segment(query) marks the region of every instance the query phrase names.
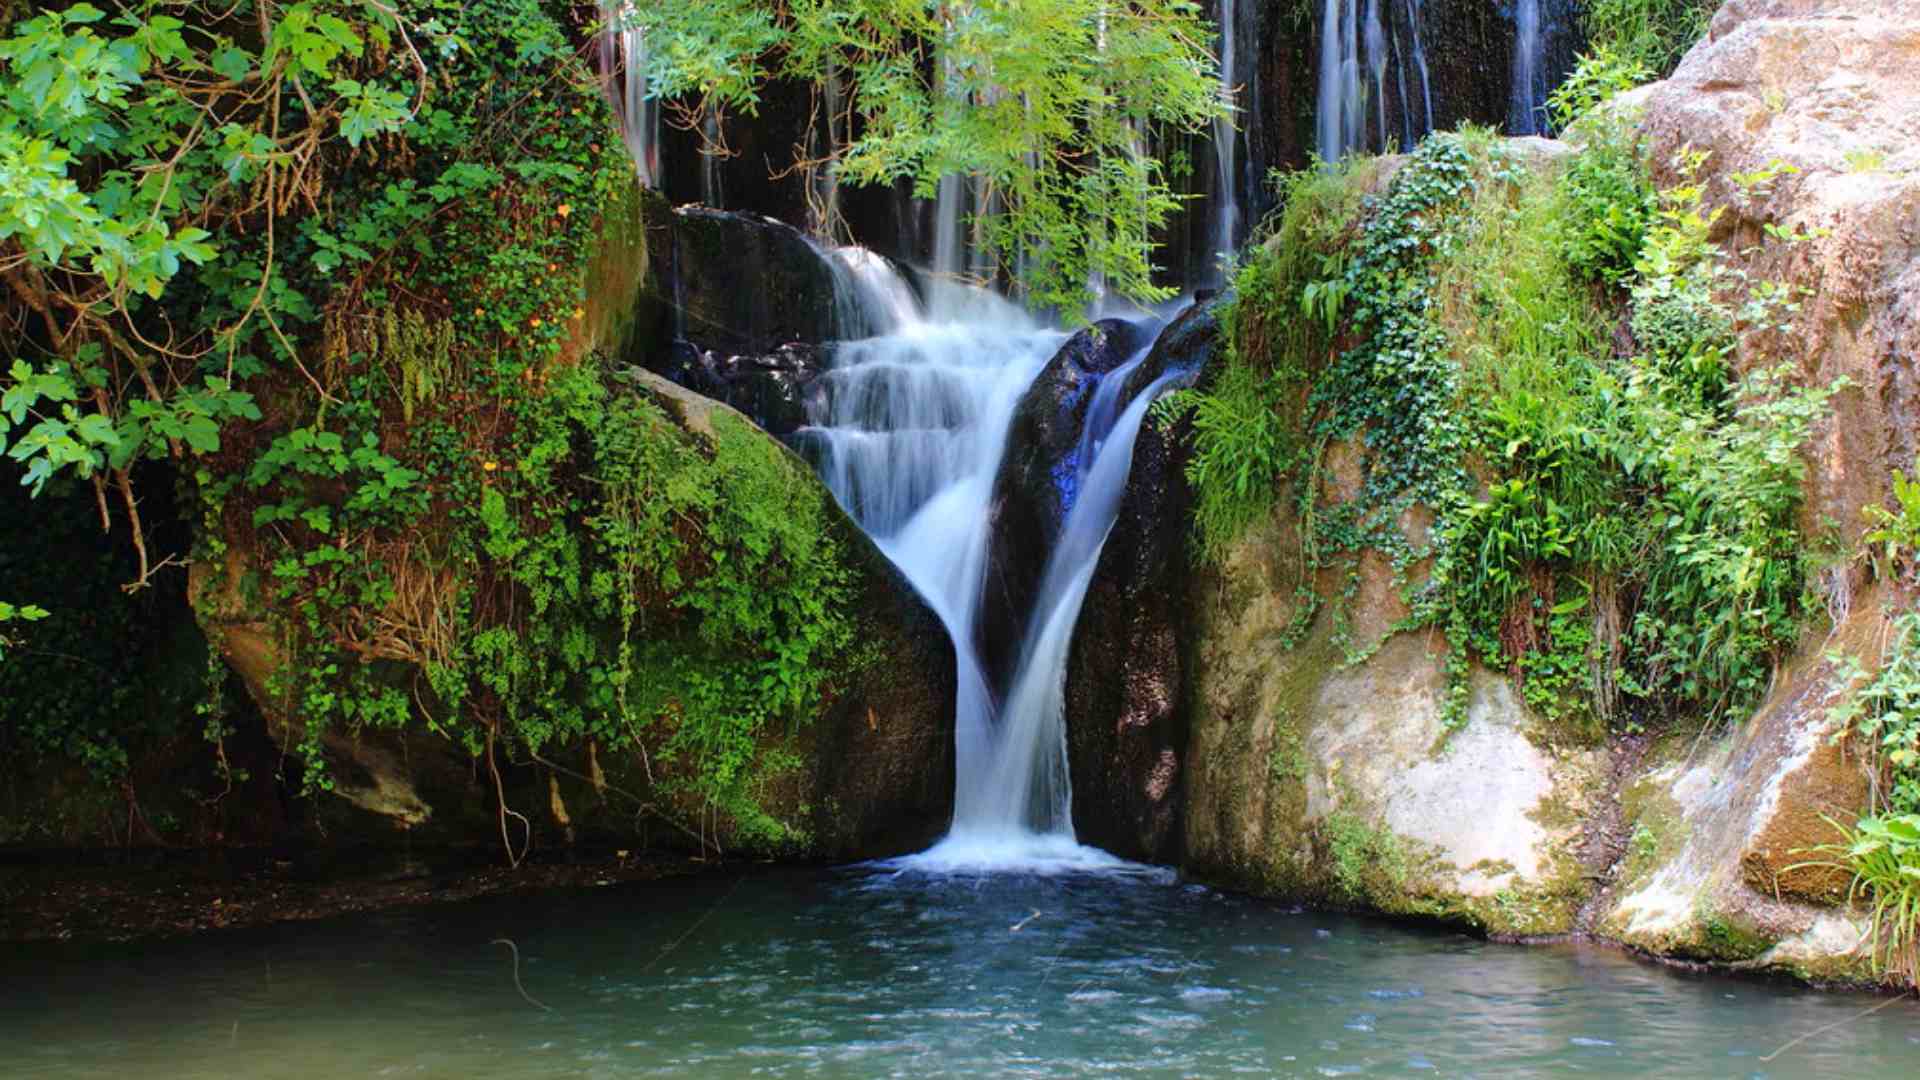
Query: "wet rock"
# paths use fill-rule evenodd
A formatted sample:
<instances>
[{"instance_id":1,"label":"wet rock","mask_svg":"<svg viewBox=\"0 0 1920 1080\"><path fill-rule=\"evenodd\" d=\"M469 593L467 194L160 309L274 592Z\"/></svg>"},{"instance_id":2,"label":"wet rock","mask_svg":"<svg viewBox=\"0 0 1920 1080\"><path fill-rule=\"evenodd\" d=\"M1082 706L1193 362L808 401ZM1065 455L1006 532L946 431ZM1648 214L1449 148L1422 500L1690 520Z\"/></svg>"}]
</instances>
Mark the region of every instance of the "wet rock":
<instances>
[{"instance_id":1,"label":"wet rock","mask_svg":"<svg viewBox=\"0 0 1920 1080\"><path fill-rule=\"evenodd\" d=\"M809 422L807 402L814 389L814 380L832 359L827 347L789 342L765 354L747 356L727 355L701 349L686 341L675 341L665 354L666 358L655 370L679 385L732 406L770 434L780 437L788 436Z\"/></svg>"},{"instance_id":2,"label":"wet rock","mask_svg":"<svg viewBox=\"0 0 1920 1080\"><path fill-rule=\"evenodd\" d=\"M1870 781L1860 756L1834 744L1828 710L1837 689L1828 650L1867 653L1886 628L1885 596L1878 590L1831 635L1807 642L1799 659L1783 668L1774 691L1753 718L1704 748L1688 742L1664 747L1623 800L1637 841L1621 870L1622 884L1599 925L1600 933L1647 952L1784 970L1824 979L1865 975L1864 923L1834 905L1845 901L1851 874L1818 864L1824 856L1813 850L1840 838L1831 820L1851 821L1868 803Z\"/></svg>"},{"instance_id":3,"label":"wet rock","mask_svg":"<svg viewBox=\"0 0 1920 1080\"><path fill-rule=\"evenodd\" d=\"M1044 572L1047 553L1053 549L1074 496L1081 435L1091 402L1102 379L1136 355L1147 342L1148 329L1125 320L1111 319L1096 323L1068 339L1031 384L1011 420L1005 455L996 476L989 512L993 518L977 643L991 681L1005 690Z\"/></svg>"},{"instance_id":4,"label":"wet rock","mask_svg":"<svg viewBox=\"0 0 1920 1080\"><path fill-rule=\"evenodd\" d=\"M1130 858L1159 862L1175 862L1181 853L1189 688L1183 646L1188 634L1188 554L1192 493L1184 475L1192 440L1189 419L1166 426L1150 418L1140 430L1119 511L1095 569L1073 638L1066 683L1065 715L1072 773L1076 829L1082 840ZM1130 375L1122 397L1128 401L1169 371L1200 373L1219 350L1218 303L1204 302L1189 307L1158 336L1146 360Z\"/></svg>"}]
</instances>

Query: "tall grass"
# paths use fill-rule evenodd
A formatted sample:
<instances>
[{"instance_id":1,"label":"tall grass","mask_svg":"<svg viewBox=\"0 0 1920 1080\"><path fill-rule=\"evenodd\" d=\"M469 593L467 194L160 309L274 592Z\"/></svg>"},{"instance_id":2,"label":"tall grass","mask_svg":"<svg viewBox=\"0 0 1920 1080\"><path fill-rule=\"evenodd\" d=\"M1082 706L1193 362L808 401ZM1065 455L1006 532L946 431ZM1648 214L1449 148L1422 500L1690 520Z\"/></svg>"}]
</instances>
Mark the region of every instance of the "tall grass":
<instances>
[{"instance_id":1,"label":"tall grass","mask_svg":"<svg viewBox=\"0 0 1920 1080\"><path fill-rule=\"evenodd\" d=\"M1706 34L1719 0L1589 0L1585 22L1591 44L1611 49L1620 55L1638 61L1659 78L1669 76L1686 52Z\"/></svg>"}]
</instances>

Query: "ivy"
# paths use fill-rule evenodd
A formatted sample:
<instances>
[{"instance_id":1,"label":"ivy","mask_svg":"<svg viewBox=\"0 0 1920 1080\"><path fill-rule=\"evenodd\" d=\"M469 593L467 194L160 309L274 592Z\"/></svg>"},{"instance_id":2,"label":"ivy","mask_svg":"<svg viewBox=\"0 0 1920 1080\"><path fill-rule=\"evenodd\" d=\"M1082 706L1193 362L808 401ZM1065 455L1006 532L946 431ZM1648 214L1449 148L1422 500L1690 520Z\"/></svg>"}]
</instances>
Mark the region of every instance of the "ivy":
<instances>
[{"instance_id":1,"label":"ivy","mask_svg":"<svg viewBox=\"0 0 1920 1080\"><path fill-rule=\"evenodd\" d=\"M1627 129L1596 130L1583 153L1562 170L1523 167L1502 144L1476 132L1431 136L1402 164L1381 193L1355 202L1290 199L1280 223L1281 240L1239 275L1227 372L1188 406L1197 420L1194 464L1204 553L1217 554L1291 482L1308 580L1331 571L1330 596L1304 585L1296 640L1325 605L1347 663L1364 661L1380 642L1353 640L1348 609L1359 589L1362 552L1384 554L1409 615L1388 632L1435 626L1449 641L1447 727L1465 722L1472 663L1506 668L1534 712L1578 736L1602 720L1629 726L1683 715L1705 723L1752 706L1767 687L1774 662L1797 637L1805 566L1798 521L1803 445L1839 384L1801 388L1767 366L1736 377L1730 358L1739 340L1774 333L1796 302L1791 291L1735 274L1712 244L1698 189L1682 185L1648 205L1644 169ZM1640 349L1617 357L1608 343L1621 305ZM1276 351L1264 331L1292 308L1297 327ZM1621 283L1622 293L1596 294L1587 280ZM1352 460L1350 475L1335 477L1330 457Z\"/></svg>"}]
</instances>

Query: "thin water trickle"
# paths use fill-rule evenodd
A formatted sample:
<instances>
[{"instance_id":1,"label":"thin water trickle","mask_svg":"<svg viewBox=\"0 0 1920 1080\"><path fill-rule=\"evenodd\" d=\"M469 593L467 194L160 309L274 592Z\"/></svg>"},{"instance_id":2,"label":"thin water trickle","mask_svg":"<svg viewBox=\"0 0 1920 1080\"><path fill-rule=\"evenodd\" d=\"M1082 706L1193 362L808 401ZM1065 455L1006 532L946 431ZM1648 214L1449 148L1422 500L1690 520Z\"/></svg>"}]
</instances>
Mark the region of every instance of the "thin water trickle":
<instances>
[{"instance_id":1,"label":"thin water trickle","mask_svg":"<svg viewBox=\"0 0 1920 1080\"><path fill-rule=\"evenodd\" d=\"M603 31L600 40L600 62L603 82L616 111L624 142L634 162L642 186L655 188L660 181L659 138L660 104L648 95L646 72L648 57L646 38L637 21L639 16L632 0L622 0L602 6Z\"/></svg>"},{"instance_id":2,"label":"thin water trickle","mask_svg":"<svg viewBox=\"0 0 1920 1080\"><path fill-rule=\"evenodd\" d=\"M1389 142L1403 140L1409 146L1434 128L1435 112L1422 33L1422 0L1322 0L1316 128L1316 152L1329 163L1351 153L1384 149Z\"/></svg>"},{"instance_id":3,"label":"thin water trickle","mask_svg":"<svg viewBox=\"0 0 1920 1080\"><path fill-rule=\"evenodd\" d=\"M1514 19L1516 34L1511 83L1509 129L1514 135L1531 135L1540 133L1538 106L1545 96L1540 87L1542 80L1542 58L1544 47L1540 0L1516 0Z\"/></svg>"},{"instance_id":4,"label":"thin water trickle","mask_svg":"<svg viewBox=\"0 0 1920 1080\"><path fill-rule=\"evenodd\" d=\"M1243 194L1240 188L1239 165L1241 134L1236 128L1238 120L1238 97L1244 77L1237 0L1218 0L1220 95L1229 112L1213 122L1213 143L1217 181L1214 199L1209 209L1213 222L1211 232L1212 245L1204 275L1210 280L1218 280L1217 268L1230 258L1236 246Z\"/></svg>"}]
</instances>

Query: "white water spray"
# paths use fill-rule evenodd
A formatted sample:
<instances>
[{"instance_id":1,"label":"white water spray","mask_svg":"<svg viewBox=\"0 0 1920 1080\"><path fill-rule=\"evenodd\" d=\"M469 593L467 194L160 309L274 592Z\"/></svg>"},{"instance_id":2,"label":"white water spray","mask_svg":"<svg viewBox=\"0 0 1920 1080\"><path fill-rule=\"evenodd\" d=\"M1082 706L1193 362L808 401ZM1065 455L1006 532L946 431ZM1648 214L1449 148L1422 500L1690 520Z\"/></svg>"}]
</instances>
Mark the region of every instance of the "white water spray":
<instances>
[{"instance_id":1,"label":"white water spray","mask_svg":"<svg viewBox=\"0 0 1920 1080\"><path fill-rule=\"evenodd\" d=\"M885 328L874 336L841 344L801 439L812 448L824 480L841 504L915 586L952 635L956 650L956 798L951 832L939 845L902 863L928 870L1113 868L1123 863L1073 840L1063 711L1066 662L1075 622L1125 486L1137 433L1152 398L1177 375L1163 377L1126 403L1121 388L1144 355L1104 376L1089 406L1076 496L1048 561L1008 686L992 686L974 644L991 535L990 502L1015 409L1033 381L1067 338L991 293L935 278L924 306L914 304L886 261L842 250L834 254L866 302L881 309L868 322Z\"/></svg>"},{"instance_id":2,"label":"white water spray","mask_svg":"<svg viewBox=\"0 0 1920 1080\"><path fill-rule=\"evenodd\" d=\"M1213 121L1213 143L1217 180L1214 202L1210 208L1213 219L1212 244L1205 276L1213 278L1221 261L1230 257L1236 246L1242 194L1239 189L1239 133L1236 129L1236 101L1242 77L1238 36L1236 0L1220 0L1218 14L1220 38L1219 51L1220 95L1229 112Z\"/></svg>"},{"instance_id":3,"label":"white water spray","mask_svg":"<svg viewBox=\"0 0 1920 1080\"><path fill-rule=\"evenodd\" d=\"M1517 0L1515 11L1516 34L1510 96L1509 128L1513 135L1538 135L1541 126L1538 106L1544 100L1542 62L1544 47L1544 30L1541 17L1540 0Z\"/></svg>"}]
</instances>

